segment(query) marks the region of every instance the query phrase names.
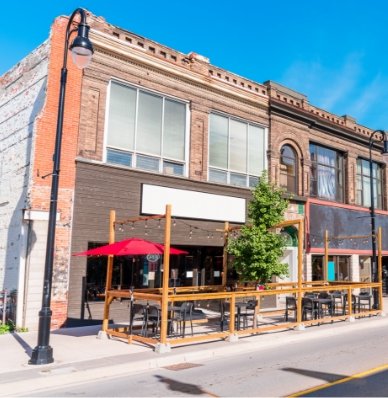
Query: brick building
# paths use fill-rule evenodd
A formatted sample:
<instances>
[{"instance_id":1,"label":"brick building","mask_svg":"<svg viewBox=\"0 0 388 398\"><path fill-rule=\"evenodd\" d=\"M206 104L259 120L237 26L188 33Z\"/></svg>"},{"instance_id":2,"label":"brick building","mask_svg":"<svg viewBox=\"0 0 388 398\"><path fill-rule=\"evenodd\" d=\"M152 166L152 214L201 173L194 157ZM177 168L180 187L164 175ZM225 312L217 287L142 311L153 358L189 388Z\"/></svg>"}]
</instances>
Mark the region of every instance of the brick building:
<instances>
[{"instance_id":1,"label":"brick building","mask_svg":"<svg viewBox=\"0 0 388 398\"><path fill-rule=\"evenodd\" d=\"M261 171L269 168L271 178L292 193L287 218L305 218L308 226L307 235L305 278L318 277L317 268L322 262L322 232L327 229L339 246L330 248L337 279L345 277L342 271L347 269L349 278L360 281L359 263L368 264L371 244L363 241L361 246L341 246L337 236L348 234L346 222L336 222L352 214L368 215L368 203L362 189L369 179L361 171L368 154L368 129L357 125L352 118L332 115L309 104L305 96L271 82L259 84L210 64L209 58L194 53L184 54L109 24L104 19L89 15L90 35L95 51L91 64L81 72L69 62L65 109L52 298L53 327L61 327L68 317L78 319L84 316L84 295L93 300L104 286L105 260L71 256L71 254L108 241L109 211L114 208L118 219L162 212L166 203L173 200L174 227L172 233L172 244L188 251L188 256L172 260L173 282L185 285L220 283L223 221L240 224L246 221L246 207ZM0 139L1 145L0 182L0 288L15 289L18 294L17 324L36 329L41 301L54 139L55 134L60 71L67 18L59 17L53 22L49 39L3 76L0 82ZM133 258L131 266L122 259L115 259L114 284L123 288L130 286L159 286L161 277L161 259ZM137 236L163 242L163 224L135 222L116 231L116 240ZM341 192L322 189L326 184L322 173L314 171L319 168L320 150L330 160L336 153L335 161L342 166L332 169L342 179ZM374 151L380 186L379 222L388 233L386 188L387 173L378 154ZM289 228L290 243L284 258L290 265L291 279L295 279L296 256L294 232ZM384 255L388 255L388 246L385 242Z\"/></svg>"}]
</instances>

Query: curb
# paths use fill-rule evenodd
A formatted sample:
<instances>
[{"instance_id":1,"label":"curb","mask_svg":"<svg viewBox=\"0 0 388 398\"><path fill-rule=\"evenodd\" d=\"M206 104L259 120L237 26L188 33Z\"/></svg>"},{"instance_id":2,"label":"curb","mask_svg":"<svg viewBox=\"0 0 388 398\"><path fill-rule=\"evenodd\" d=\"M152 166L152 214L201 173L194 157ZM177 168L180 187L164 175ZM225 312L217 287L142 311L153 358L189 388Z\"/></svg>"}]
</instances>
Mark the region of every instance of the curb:
<instances>
[{"instance_id":1,"label":"curb","mask_svg":"<svg viewBox=\"0 0 388 398\"><path fill-rule=\"evenodd\" d=\"M307 328L303 331L290 330L277 334L269 333L241 338L238 342L217 341L202 345L199 350L197 345L183 346L174 348L172 352L164 354L158 354L152 351L136 354L128 354L114 357L121 363L109 364L111 358L95 360L95 366L84 366L86 362L90 365L90 361L56 364L49 366L43 365L27 370L29 374L22 380L18 380L2 383L0 397L37 393L48 390L68 384L77 385L106 377L118 377L178 364L200 361L204 361L257 351L271 350L276 346L280 346L303 340L310 340L328 338L339 333L350 333L355 330L380 327L387 327L388 317L377 317L373 319L361 319L354 323L344 322L322 325L318 327ZM11 372L2 374L3 380L9 380L8 376L16 375L20 372Z\"/></svg>"}]
</instances>

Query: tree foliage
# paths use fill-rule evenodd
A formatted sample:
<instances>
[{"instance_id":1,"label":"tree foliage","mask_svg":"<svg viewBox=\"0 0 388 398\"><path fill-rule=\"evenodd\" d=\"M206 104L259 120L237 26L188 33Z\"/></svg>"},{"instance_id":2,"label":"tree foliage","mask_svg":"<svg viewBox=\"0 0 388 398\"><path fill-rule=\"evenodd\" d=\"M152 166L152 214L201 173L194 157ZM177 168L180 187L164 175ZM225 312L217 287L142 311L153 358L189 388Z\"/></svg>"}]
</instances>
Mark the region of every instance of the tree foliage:
<instances>
[{"instance_id":1,"label":"tree foliage","mask_svg":"<svg viewBox=\"0 0 388 398\"><path fill-rule=\"evenodd\" d=\"M228 245L228 253L234 256L234 266L242 281L255 281L261 284L265 284L271 280L273 276L277 276L282 277L288 275L288 268L287 264L283 264L279 261L285 249L285 240L283 236L269 229L284 220L284 213L288 205L288 201L283 198L283 190L270 183L266 172L263 172L259 182L253 192L253 197L248 206L248 211L249 225L243 226L238 237L230 239Z\"/></svg>"}]
</instances>

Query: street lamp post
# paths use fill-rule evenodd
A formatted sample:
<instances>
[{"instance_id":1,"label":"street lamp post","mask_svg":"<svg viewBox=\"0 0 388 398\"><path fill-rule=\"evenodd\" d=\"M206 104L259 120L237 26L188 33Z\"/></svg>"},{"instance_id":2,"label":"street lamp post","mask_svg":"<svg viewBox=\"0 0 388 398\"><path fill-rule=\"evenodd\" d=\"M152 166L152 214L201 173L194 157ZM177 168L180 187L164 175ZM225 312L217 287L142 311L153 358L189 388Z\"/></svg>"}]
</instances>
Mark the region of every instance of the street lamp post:
<instances>
[{"instance_id":1,"label":"street lamp post","mask_svg":"<svg viewBox=\"0 0 388 398\"><path fill-rule=\"evenodd\" d=\"M91 59L93 52L93 48L88 36L90 27L86 23L86 12L81 8L77 8L72 14L67 25L64 50L63 65L61 71L57 121L55 146L53 158L53 166L49 214L44 276L44 280L42 296L42 305L39 316L38 342L32 353L29 364L39 365L53 363L53 350L49 343L51 319L52 312L50 308L54 253L55 249L55 237L57 206L59 181L61 146L63 125L65 93L67 77L67 55L69 48L69 38L75 31L79 31L70 47L74 62L78 67L82 69L88 65ZM73 20L78 13L81 19L77 27L72 29Z\"/></svg>"},{"instance_id":2,"label":"street lamp post","mask_svg":"<svg viewBox=\"0 0 388 398\"><path fill-rule=\"evenodd\" d=\"M371 135L369 141L369 155L370 177L370 198L371 202L370 206L371 226L372 252L372 282L378 282L379 280L377 263L376 244L376 223L374 190L373 173L372 150L375 141L383 141L383 149L382 153L385 163L388 163L388 137L387 133L383 130L375 130ZM377 289L373 289L373 302L374 300L373 309L379 309L379 295Z\"/></svg>"}]
</instances>

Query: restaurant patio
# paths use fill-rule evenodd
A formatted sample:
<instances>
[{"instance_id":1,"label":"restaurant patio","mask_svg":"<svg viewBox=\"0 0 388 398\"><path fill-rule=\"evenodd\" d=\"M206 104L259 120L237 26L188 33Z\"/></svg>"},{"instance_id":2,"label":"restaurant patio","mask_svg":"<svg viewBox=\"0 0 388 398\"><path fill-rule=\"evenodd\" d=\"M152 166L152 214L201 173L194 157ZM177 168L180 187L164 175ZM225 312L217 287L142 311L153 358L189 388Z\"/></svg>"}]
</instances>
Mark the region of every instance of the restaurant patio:
<instances>
[{"instance_id":1,"label":"restaurant patio","mask_svg":"<svg viewBox=\"0 0 388 398\"><path fill-rule=\"evenodd\" d=\"M161 288L117 290L111 286L113 257L109 254L108 261L102 330L100 334L124 339L130 343L136 341L150 346L159 352L166 352L173 346L221 339L233 341L245 335L259 334L294 328L301 330L308 326L344 320L353 321L357 318L382 314L381 251L381 229L378 233L379 253L378 260L380 282L368 283L333 281L303 281L303 258L304 224L303 220L292 220L283 222L279 227L294 225L298 231L298 281L269 283L264 290L254 284L238 285L232 288L226 284L227 258L226 247L229 234L232 229L226 221L224 229L224 256L222 278L222 284L217 286L203 286L169 287L169 259L176 249L170 248L171 232L171 206L167 205L164 215L117 221L113 210L110 216L110 244L115 243L115 226L140 220L155 219L164 219L165 227L165 238L163 248L163 283ZM109 325L110 306L118 301L127 305L128 315L127 321ZM373 308L373 289L377 291L380 299L378 308Z\"/></svg>"}]
</instances>

